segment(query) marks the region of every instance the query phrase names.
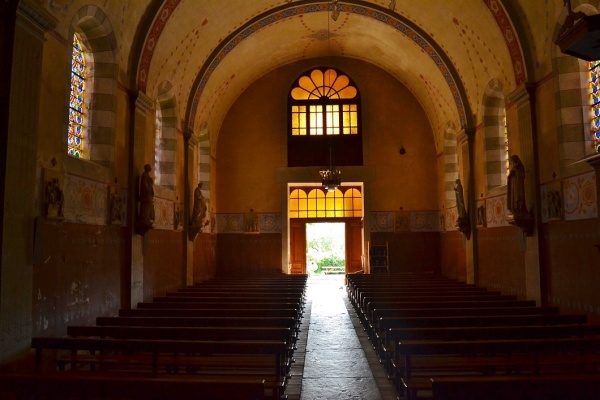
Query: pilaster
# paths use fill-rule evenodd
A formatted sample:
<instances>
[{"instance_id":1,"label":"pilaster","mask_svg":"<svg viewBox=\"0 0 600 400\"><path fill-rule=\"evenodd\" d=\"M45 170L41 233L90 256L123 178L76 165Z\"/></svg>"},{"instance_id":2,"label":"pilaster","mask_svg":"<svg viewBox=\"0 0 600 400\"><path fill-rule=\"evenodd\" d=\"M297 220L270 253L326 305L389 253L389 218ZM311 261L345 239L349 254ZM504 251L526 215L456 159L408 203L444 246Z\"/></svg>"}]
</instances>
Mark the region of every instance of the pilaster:
<instances>
[{"instance_id":1,"label":"pilaster","mask_svg":"<svg viewBox=\"0 0 600 400\"><path fill-rule=\"evenodd\" d=\"M476 219L476 201L475 196L474 167L474 150L475 128L468 127L463 129L457 136L459 159L459 176L463 182L465 205L468 217L468 234L464 234L464 238L466 257L466 271L467 283L479 283L478 271L477 240ZM461 229L466 232L465 228Z\"/></svg>"},{"instance_id":2,"label":"pilaster","mask_svg":"<svg viewBox=\"0 0 600 400\"><path fill-rule=\"evenodd\" d=\"M541 198L539 192L539 185L537 133L537 127L535 115L535 85L531 83L523 83L515 90L509 94L508 98L510 102L515 104L518 118L516 122L517 141L510 139L511 154L517 154L525 167L525 190L526 204L534 219L533 231L528 233L523 232L525 245L525 285L527 298L536 301L538 305L545 304L547 291L543 267L540 237L541 211Z\"/></svg>"},{"instance_id":3,"label":"pilaster","mask_svg":"<svg viewBox=\"0 0 600 400\"><path fill-rule=\"evenodd\" d=\"M129 198L129 226L132 227L131 252L131 261L130 268L132 269L125 274L130 279L129 288L123 287L123 290L129 290L129 299L131 305L143 301L144 287L143 275L144 269L144 256L147 243L147 235L142 236L136 233L134 228L138 213L138 203L139 179L143 171L143 166L146 164L154 165L154 160L147 159L145 153L147 136L146 127L148 113L154 108L154 102L144 93L139 91L132 100L133 106L132 131L133 137L131 141L130 158L130 164L129 191L132 194Z\"/></svg>"},{"instance_id":4,"label":"pilaster","mask_svg":"<svg viewBox=\"0 0 600 400\"><path fill-rule=\"evenodd\" d=\"M32 307L33 246L35 211L36 166L38 134L39 101L41 88L42 67L45 33L55 28L57 21L54 17L34 1L22 0L17 7L15 16L8 17L15 20L13 53L3 55L12 61L10 80L10 88L6 146L6 158L0 162L5 163L2 168L3 202L2 216L3 224L0 277L0 359L7 360L29 350L32 331L31 311Z\"/></svg>"}]
</instances>

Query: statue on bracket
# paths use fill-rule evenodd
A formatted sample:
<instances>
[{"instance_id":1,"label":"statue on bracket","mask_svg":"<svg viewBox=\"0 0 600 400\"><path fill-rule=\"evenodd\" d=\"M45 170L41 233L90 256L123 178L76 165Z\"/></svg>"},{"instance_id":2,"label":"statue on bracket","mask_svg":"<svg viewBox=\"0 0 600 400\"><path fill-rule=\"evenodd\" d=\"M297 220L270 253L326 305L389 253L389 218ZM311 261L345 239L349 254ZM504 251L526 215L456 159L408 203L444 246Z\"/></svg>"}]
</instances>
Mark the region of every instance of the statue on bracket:
<instances>
[{"instance_id":1,"label":"statue on bracket","mask_svg":"<svg viewBox=\"0 0 600 400\"><path fill-rule=\"evenodd\" d=\"M511 155L509 159L510 166L508 178L507 191L507 207L508 211L507 220L509 224L517 226L521 228L526 236L531 236L533 233L533 217L527 208L525 194L525 168L518 155Z\"/></svg>"},{"instance_id":2,"label":"statue on bracket","mask_svg":"<svg viewBox=\"0 0 600 400\"><path fill-rule=\"evenodd\" d=\"M151 168L150 164L146 164L144 167L144 171L140 178L139 196L140 206L139 213L136 224L136 233L143 235L150 229L152 229L155 218L154 203L154 179L150 176Z\"/></svg>"},{"instance_id":3,"label":"statue on bracket","mask_svg":"<svg viewBox=\"0 0 600 400\"><path fill-rule=\"evenodd\" d=\"M63 192L60 186L60 182L58 178L54 178L47 181L45 189L45 201L44 205L46 218L60 221L64 220L63 207L64 201L64 197Z\"/></svg>"},{"instance_id":4,"label":"statue on bracket","mask_svg":"<svg viewBox=\"0 0 600 400\"><path fill-rule=\"evenodd\" d=\"M464 234L467 239L470 239L471 227L470 220L466 208L464 198L463 187L460 179L456 179L454 189L455 193L457 210L458 214L456 225L459 231Z\"/></svg>"},{"instance_id":5,"label":"statue on bracket","mask_svg":"<svg viewBox=\"0 0 600 400\"><path fill-rule=\"evenodd\" d=\"M202 182L199 182L194 192L194 196L193 207L190 217L189 226L189 237L192 241L200 231L206 226L210 223L210 219L205 221L207 212L207 207L206 200L201 191L203 184Z\"/></svg>"}]
</instances>

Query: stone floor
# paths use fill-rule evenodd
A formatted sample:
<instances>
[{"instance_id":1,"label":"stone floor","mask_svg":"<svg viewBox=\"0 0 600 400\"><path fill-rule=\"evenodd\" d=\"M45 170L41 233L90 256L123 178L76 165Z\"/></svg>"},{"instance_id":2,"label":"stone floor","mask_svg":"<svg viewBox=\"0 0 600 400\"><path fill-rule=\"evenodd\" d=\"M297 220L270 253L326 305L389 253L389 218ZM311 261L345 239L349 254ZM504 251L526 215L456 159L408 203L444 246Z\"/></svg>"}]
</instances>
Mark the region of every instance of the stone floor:
<instances>
[{"instance_id":1,"label":"stone floor","mask_svg":"<svg viewBox=\"0 0 600 400\"><path fill-rule=\"evenodd\" d=\"M307 303L299 341L292 370L292 375L286 392L290 400L311 400L324 399L389 400L396 399L396 393L367 338L346 295L343 275L330 275L309 278L307 292Z\"/></svg>"}]
</instances>

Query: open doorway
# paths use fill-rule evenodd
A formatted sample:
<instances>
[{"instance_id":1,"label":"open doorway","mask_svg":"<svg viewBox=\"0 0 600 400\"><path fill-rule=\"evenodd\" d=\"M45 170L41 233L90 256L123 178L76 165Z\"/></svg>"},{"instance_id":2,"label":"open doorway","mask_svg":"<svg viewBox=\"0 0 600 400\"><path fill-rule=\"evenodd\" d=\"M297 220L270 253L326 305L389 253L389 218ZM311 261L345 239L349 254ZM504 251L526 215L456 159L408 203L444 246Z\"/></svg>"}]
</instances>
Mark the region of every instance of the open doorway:
<instances>
[{"instance_id":1,"label":"open doorway","mask_svg":"<svg viewBox=\"0 0 600 400\"><path fill-rule=\"evenodd\" d=\"M312 222L306 224L306 252L307 272L310 276L333 275L343 275L346 269L345 265L346 253L346 241L345 234L346 226L345 222Z\"/></svg>"}]
</instances>

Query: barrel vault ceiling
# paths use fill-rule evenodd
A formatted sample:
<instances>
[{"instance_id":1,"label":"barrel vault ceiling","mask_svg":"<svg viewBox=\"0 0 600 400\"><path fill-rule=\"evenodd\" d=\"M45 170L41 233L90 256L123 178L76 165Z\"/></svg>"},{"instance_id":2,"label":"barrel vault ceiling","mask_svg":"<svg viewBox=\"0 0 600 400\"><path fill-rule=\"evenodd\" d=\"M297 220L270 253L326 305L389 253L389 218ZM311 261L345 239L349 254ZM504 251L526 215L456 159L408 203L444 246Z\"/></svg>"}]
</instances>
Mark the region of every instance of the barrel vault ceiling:
<instances>
[{"instance_id":1,"label":"barrel vault ceiling","mask_svg":"<svg viewBox=\"0 0 600 400\"><path fill-rule=\"evenodd\" d=\"M319 57L349 57L369 62L389 72L412 91L427 113L433 130L438 151L442 150L444 133L448 124L457 128L473 126L480 122L481 105L487 82L498 80L507 94L523 82L537 80L549 73L551 67L536 60L547 60L556 50L552 40L556 33L556 21L564 18L563 0L373 0L325 1L290 0L125 0L117 2L102 0L98 4L108 16L119 42L122 75L128 77L132 90L141 90L154 99L165 81L172 85L177 104L182 130L198 134L210 132L213 147L223 118L238 96L252 83L267 73L292 62ZM70 15L89 0L46 0L51 13L61 14L63 24L56 30L67 37ZM340 11L337 20L332 19L334 6Z\"/></svg>"}]
</instances>

